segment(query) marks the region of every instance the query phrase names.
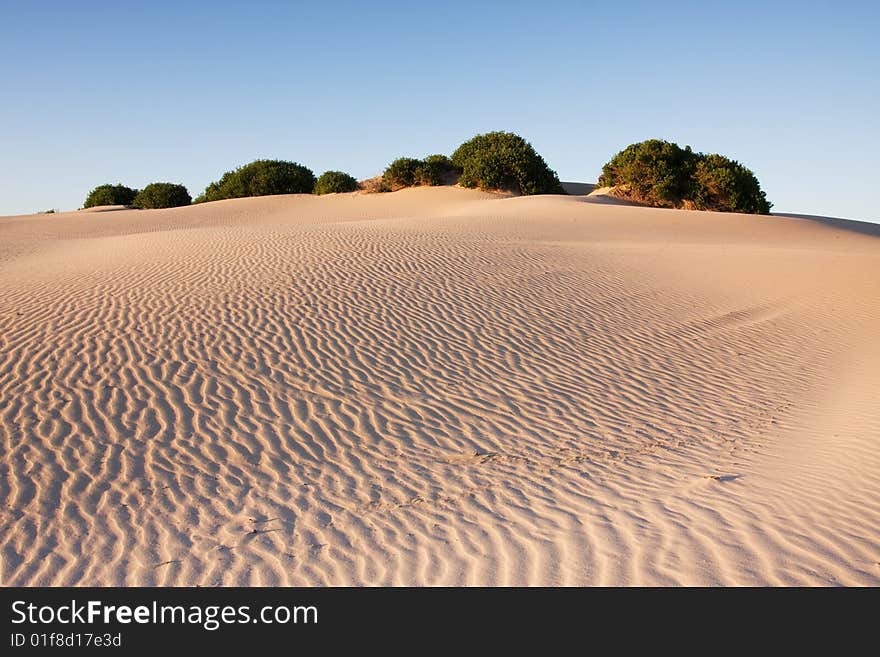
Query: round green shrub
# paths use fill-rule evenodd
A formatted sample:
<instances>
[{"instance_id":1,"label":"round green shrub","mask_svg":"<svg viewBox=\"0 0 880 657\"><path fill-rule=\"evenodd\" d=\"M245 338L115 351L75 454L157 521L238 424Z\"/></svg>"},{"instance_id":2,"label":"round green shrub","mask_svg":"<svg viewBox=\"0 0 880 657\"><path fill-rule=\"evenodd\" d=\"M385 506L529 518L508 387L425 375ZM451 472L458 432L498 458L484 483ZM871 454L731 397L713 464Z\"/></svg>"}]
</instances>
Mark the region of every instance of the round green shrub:
<instances>
[{"instance_id":1,"label":"round green shrub","mask_svg":"<svg viewBox=\"0 0 880 657\"><path fill-rule=\"evenodd\" d=\"M425 157L418 166L415 173L416 181L419 184L434 186L449 184L454 184L460 176L461 172L446 155L436 154Z\"/></svg>"},{"instance_id":2,"label":"round green shrub","mask_svg":"<svg viewBox=\"0 0 880 657\"><path fill-rule=\"evenodd\" d=\"M768 202L766 196L753 172L739 163L719 154L711 154L702 158L698 163L694 172L694 183L693 200L695 208L720 211L756 214L769 214L772 203Z\"/></svg>"},{"instance_id":3,"label":"round green shrub","mask_svg":"<svg viewBox=\"0 0 880 657\"><path fill-rule=\"evenodd\" d=\"M83 205L83 208L89 208L98 206L113 205L131 205L138 191L120 184L115 185L107 184L94 188L88 195Z\"/></svg>"},{"instance_id":4,"label":"round green shrub","mask_svg":"<svg viewBox=\"0 0 880 657\"><path fill-rule=\"evenodd\" d=\"M598 184L604 187L615 187L615 195L655 207L692 208L717 211L768 214L771 207L754 174L739 163L721 155L696 153L688 145L683 149L674 143L657 139L652 139L630 145L618 153L604 166Z\"/></svg>"},{"instance_id":5,"label":"round green shrub","mask_svg":"<svg viewBox=\"0 0 880 657\"><path fill-rule=\"evenodd\" d=\"M355 191L358 187L357 180L349 174L338 171L325 171L317 180L314 187L314 193L319 195L333 193L343 193Z\"/></svg>"},{"instance_id":6,"label":"round green shrub","mask_svg":"<svg viewBox=\"0 0 880 657\"><path fill-rule=\"evenodd\" d=\"M683 149L676 144L658 139L652 139L631 145L617 154L603 166L603 172L598 181L600 187L624 187L623 192L629 199L657 207L680 207L684 199L688 197L691 186L691 180L698 156L687 147Z\"/></svg>"},{"instance_id":7,"label":"round green shrub","mask_svg":"<svg viewBox=\"0 0 880 657\"><path fill-rule=\"evenodd\" d=\"M148 209L170 208L191 205L191 197L187 189L183 185L165 182L157 182L149 184L135 196L132 205L137 208Z\"/></svg>"},{"instance_id":8,"label":"round green shrub","mask_svg":"<svg viewBox=\"0 0 880 657\"><path fill-rule=\"evenodd\" d=\"M423 161L413 158L403 157L395 160L387 167L383 174L383 180L390 189L394 190L415 185L419 179L419 171Z\"/></svg>"},{"instance_id":9,"label":"round green shrub","mask_svg":"<svg viewBox=\"0 0 880 657\"><path fill-rule=\"evenodd\" d=\"M464 187L487 189L499 189L517 192L524 195L541 194L564 194L557 175L527 141L515 134L506 132L491 132L476 136L462 144L452 155L451 162L463 172L458 183Z\"/></svg>"},{"instance_id":10,"label":"round green shrub","mask_svg":"<svg viewBox=\"0 0 880 657\"><path fill-rule=\"evenodd\" d=\"M226 172L219 181L210 183L204 193L197 198L195 202L202 202L245 197L287 194L309 194L313 191L316 180L311 170L297 163L275 160L258 160L232 171Z\"/></svg>"}]
</instances>

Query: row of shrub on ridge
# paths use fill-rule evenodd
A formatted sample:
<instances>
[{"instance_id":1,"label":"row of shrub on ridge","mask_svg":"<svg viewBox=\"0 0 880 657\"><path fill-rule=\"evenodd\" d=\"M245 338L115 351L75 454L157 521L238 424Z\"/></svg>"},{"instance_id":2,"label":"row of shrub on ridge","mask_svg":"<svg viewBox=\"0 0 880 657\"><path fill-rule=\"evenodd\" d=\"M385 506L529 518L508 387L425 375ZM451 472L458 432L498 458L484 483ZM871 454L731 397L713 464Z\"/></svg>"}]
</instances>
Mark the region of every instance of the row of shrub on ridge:
<instances>
[{"instance_id":1,"label":"row of shrub on ridge","mask_svg":"<svg viewBox=\"0 0 880 657\"><path fill-rule=\"evenodd\" d=\"M409 186L458 184L471 188L510 190L521 194L564 193L557 176L528 142L513 133L494 132L476 136L464 143L449 157L438 154L419 159L404 157L392 161L380 178L367 188L373 191L394 191ZM258 160L226 173L217 181L209 184L204 192L192 202L184 186L167 183L154 183L139 192L123 185L103 185L91 191L84 204L86 208L101 205L130 205L141 208L176 207L182 205L235 198L283 194L311 193L322 194L355 191L359 183L349 174L338 171L328 171L316 179L311 170L297 163L274 160Z\"/></svg>"},{"instance_id":2,"label":"row of shrub on ridge","mask_svg":"<svg viewBox=\"0 0 880 657\"><path fill-rule=\"evenodd\" d=\"M141 190L136 190L120 184L115 185L107 184L98 186L89 193L84 203L83 208L108 205L124 205L144 209L151 209L183 206L191 204L191 198L186 188L182 185L164 182L158 182L147 185Z\"/></svg>"},{"instance_id":3,"label":"row of shrub on ridge","mask_svg":"<svg viewBox=\"0 0 880 657\"><path fill-rule=\"evenodd\" d=\"M379 178L360 184L348 173L329 170L316 179L311 169L297 163L277 160L258 160L226 173L193 201L184 186L170 183L153 183L139 191L120 185L103 185L92 190L84 204L86 208L99 205L129 205L140 208L162 208L235 198L284 194L319 194L353 192L360 187L372 191L393 191L411 186L456 184L470 188L507 190L524 195L565 193L556 174L526 140L510 132L492 132L476 136L460 145L450 157L437 154L420 159L405 157L394 160ZM614 194L643 204L661 207L676 207L767 214L771 206L753 173L738 162L717 154L698 153L669 142L654 139L631 145L617 154L604 167L598 185L612 187Z\"/></svg>"},{"instance_id":4,"label":"row of shrub on ridge","mask_svg":"<svg viewBox=\"0 0 880 657\"><path fill-rule=\"evenodd\" d=\"M84 208L107 205L123 205L143 209L152 209L178 207L203 202L241 197L296 193L309 193L322 194L354 191L359 183L351 176L340 171L328 171L316 180L310 170L296 163L268 160L258 160L226 174L217 182L210 184L203 194L193 200L184 185L162 182L152 183L139 191L120 184L107 184L98 186L89 193L83 205Z\"/></svg>"}]
</instances>

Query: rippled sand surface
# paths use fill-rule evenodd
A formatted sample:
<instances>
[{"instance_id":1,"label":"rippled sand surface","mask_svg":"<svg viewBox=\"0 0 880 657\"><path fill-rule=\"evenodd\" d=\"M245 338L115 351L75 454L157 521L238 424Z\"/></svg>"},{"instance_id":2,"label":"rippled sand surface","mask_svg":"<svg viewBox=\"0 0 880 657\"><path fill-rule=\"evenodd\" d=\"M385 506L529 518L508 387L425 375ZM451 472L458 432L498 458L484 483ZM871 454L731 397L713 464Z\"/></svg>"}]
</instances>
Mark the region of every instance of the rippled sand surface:
<instances>
[{"instance_id":1,"label":"rippled sand surface","mask_svg":"<svg viewBox=\"0 0 880 657\"><path fill-rule=\"evenodd\" d=\"M233 200L169 210L84 212L0 219L0 585L468 585L880 584L880 239L864 226L802 218L731 215L629 207L596 196L511 198L452 188L426 188L379 195L291 196Z\"/></svg>"}]
</instances>

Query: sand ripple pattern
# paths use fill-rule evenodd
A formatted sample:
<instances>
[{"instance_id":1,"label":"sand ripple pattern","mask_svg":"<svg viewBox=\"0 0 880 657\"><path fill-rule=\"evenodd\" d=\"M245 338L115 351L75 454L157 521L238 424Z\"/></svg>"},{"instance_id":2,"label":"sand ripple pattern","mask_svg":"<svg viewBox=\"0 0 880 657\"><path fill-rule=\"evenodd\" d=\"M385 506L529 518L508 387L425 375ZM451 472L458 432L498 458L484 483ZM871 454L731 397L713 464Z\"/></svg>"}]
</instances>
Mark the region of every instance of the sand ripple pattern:
<instances>
[{"instance_id":1,"label":"sand ripple pattern","mask_svg":"<svg viewBox=\"0 0 880 657\"><path fill-rule=\"evenodd\" d=\"M880 585L880 418L876 396L880 350L866 347L880 332L880 240L785 219L716 216L590 204L567 198L506 199L469 191L426 189L386 195L247 199L174 210L0 219L0 579L3 585L861 584Z\"/></svg>"}]
</instances>

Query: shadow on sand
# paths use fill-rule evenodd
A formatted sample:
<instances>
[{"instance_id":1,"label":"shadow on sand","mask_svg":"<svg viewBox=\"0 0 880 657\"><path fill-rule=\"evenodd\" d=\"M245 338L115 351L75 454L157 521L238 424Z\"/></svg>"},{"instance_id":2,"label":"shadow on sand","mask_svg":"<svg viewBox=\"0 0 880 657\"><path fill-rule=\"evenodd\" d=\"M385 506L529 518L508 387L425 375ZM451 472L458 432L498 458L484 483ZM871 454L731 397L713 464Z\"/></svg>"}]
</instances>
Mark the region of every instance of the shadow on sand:
<instances>
[{"instance_id":1,"label":"shadow on sand","mask_svg":"<svg viewBox=\"0 0 880 657\"><path fill-rule=\"evenodd\" d=\"M565 192L570 195L588 195L596 188L596 184L573 182L562 182L561 184Z\"/></svg>"},{"instance_id":2,"label":"shadow on sand","mask_svg":"<svg viewBox=\"0 0 880 657\"><path fill-rule=\"evenodd\" d=\"M859 221L839 218L789 213L771 213L772 216L791 218L813 221L819 223L832 227L837 228L875 237L880 237L880 224L863 221Z\"/></svg>"},{"instance_id":3,"label":"shadow on sand","mask_svg":"<svg viewBox=\"0 0 880 657\"><path fill-rule=\"evenodd\" d=\"M570 195L585 197L581 200L588 203L631 206L640 206L640 204L605 193L601 191L599 193L593 194L597 189L597 185L590 183L568 182L562 182L561 184L565 192Z\"/></svg>"}]
</instances>

